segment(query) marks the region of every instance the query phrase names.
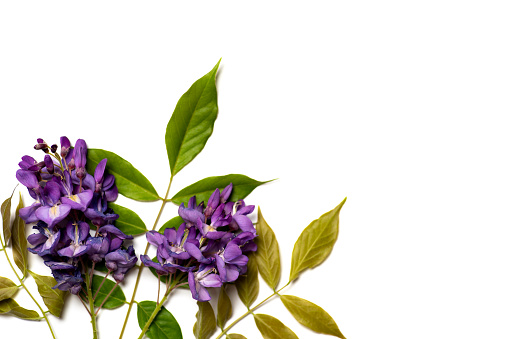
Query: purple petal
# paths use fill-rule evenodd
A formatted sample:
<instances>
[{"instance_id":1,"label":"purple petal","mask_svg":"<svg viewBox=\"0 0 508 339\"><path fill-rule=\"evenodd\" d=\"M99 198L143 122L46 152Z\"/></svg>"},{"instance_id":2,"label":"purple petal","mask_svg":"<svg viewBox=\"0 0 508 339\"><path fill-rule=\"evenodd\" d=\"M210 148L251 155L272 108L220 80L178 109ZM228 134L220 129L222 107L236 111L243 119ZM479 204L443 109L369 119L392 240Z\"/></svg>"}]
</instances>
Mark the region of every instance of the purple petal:
<instances>
[{"instance_id":1,"label":"purple petal","mask_svg":"<svg viewBox=\"0 0 508 339\"><path fill-rule=\"evenodd\" d=\"M37 210L41 205L40 203L36 202L29 206L20 209L19 212L20 217L27 223L30 223L35 222L39 220L35 214Z\"/></svg>"},{"instance_id":2,"label":"purple petal","mask_svg":"<svg viewBox=\"0 0 508 339\"><path fill-rule=\"evenodd\" d=\"M204 277L204 278L200 280L200 284L204 286L205 287L218 287L222 286L222 282L218 274L209 274Z\"/></svg>"},{"instance_id":3,"label":"purple petal","mask_svg":"<svg viewBox=\"0 0 508 339\"><path fill-rule=\"evenodd\" d=\"M91 190L87 190L80 193L66 197L62 197L61 199L62 203L66 204L71 206L72 209L79 210L84 212L86 210L90 203L93 197L93 193Z\"/></svg>"},{"instance_id":4,"label":"purple petal","mask_svg":"<svg viewBox=\"0 0 508 339\"><path fill-rule=\"evenodd\" d=\"M39 185L36 175L33 172L26 170L21 169L16 171L16 177L20 183L29 188L37 188Z\"/></svg>"},{"instance_id":5,"label":"purple petal","mask_svg":"<svg viewBox=\"0 0 508 339\"><path fill-rule=\"evenodd\" d=\"M98 163L98 164L95 170L94 175L95 181L100 184L102 184L103 180L104 177L103 177L106 166L107 160L107 158L103 159Z\"/></svg>"},{"instance_id":6,"label":"purple petal","mask_svg":"<svg viewBox=\"0 0 508 339\"><path fill-rule=\"evenodd\" d=\"M150 231L146 233L146 235L147 241L154 246L158 247L164 243L164 236L162 235L156 231Z\"/></svg>"},{"instance_id":7,"label":"purple petal","mask_svg":"<svg viewBox=\"0 0 508 339\"><path fill-rule=\"evenodd\" d=\"M49 181L44 188L44 199L47 204L51 206L55 205L59 200L61 196L60 185L53 181Z\"/></svg>"},{"instance_id":8,"label":"purple petal","mask_svg":"<svg viewBox=\"0 0 508 339\"><path fill-rule=\"evenodd\" d=\"M187 208L185 208L183 203L182 203L179 208L178 213L182 218L185 221L189 224L195 225L196 224L198 220L204 221L204 215L198 211L193 209Z\"/></svg>"},{"instance_id":9,"label":"purple petal","mask_svg":"<svg viewBox=\"0 0 508 339\"><path fill-rule=\"evenodd\" d=\"M256 233L256 231L251 220L247 217L244 215L235 214L233 217L234 220L238 225L241 230L245 232Z\"/></svg>"},{"instance_id":10,"label":"purple petal","mask_svg":"<svg viewBox=\"0 0 508 339\"><path fill-rule=\"evenodd\" d=\"M231 182L228 186L226 186L222 192L220 197L221 203L226 203L226 202L230 196L232 191L233 185Z\"/></svg>"},{"instance_id":11,"label":"purple petal","mask_svg":"<svg viewBox=\"0 0 508 339\"><path fill-rule=\"evenodd\" d=\"M45 206L38 208L35 214L38 219L44 221L48 226L50 228L64 219L68 215L72 208L68 205L63 204L61 205L56 205L51 207Z\"/></svg>"},{"instance_id":12,"label":"purple petal","mask_svg":"<svg viewBox=\"0 0 508 339\"><path fill-rule=\"evenodd\" d=\"M226 262L229 262L235 258L242 255L242 251L239 246L231 242L230 241L224 250L223 255L224 258Z\"/></svg>"}]
</instances>

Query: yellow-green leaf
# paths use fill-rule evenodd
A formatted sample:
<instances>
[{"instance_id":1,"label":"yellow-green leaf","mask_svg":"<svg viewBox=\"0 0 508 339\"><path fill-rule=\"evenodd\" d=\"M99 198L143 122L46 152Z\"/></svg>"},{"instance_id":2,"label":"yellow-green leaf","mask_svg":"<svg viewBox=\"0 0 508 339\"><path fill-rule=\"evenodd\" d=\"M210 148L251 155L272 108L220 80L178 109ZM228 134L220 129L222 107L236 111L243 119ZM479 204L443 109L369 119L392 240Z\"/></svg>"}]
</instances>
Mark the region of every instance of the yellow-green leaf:
<instances>
[{"instance_id":1,"label":"yellow-green leaf","mask_svg":"<svg viewBox=\"0 0 508 339\"><path fill-rule=\"evenodd\" d=\"M217 308L217 325L222 329L224 329L226 322L231 318L232 314L232 306L231 301L226 291L227 285L222 285L221 290L219 296Z\"/></svg>"},{"instance_id":2,"label":"yellow-green leaf","mask_svg":"<svg viewBox=\"0 0 508 339\"><path fill-rule=\"evenodd\" d=\"M193 332L196 339L209 339L213 335L216 330L216 324L215 315L212 307L209 302L201 302L197 302L199 309L196 315L197 319L195 325L194 323Z\"/></svg>"},{"instance_id":3,"label":"yellow-green leaf","mask_svg":"<svg viewBox=\"0 0 508 339\"><path fill-rule=\"evenodd\" d=\"M240 276L237 280L235 284L238 294L241 300L248 309L257 298L259 293L259 284L257 262L256 264L255 256L251 254L247 265L247 270L246 275Z\"/></svg>"},{"instance_id":4,"label":"yellow-green leaf","mask_svg":"<svg viewBox=\"0 0 508 339\"><path fill-rule=\"evenodd\" d=\"M66 291L62 291L56 288L54 290L53 288L57 283L53 277L49 276L42 276L30 271L31 276L33 277L37 285L39 293L43 299L43 301L48 308L51 313L57 317L60 317L64 305L65 299L68 293Z\"/></svg>"},{"instance_id":5,"label":"yellow-green leaf","mask_svg":"<svg viewBox=\"0 0 508 339\"><path fill-rule=\"evenodd\" d=\"M12 193L11 196L3 202L0 208L1 216L2 216L3 230L5 245L6 246L7 246L11 237L11 220L10 222L11 216L11 205Z\"/></svg>"},{"instance_id":6,"label":"yellow-green leaf","mask_svg":"<svg viewBox=\"0 0 508 339\"><path fill-rule=\"evenodd\" d=\"M220 61L219 61L212 70L194 83L181 97L178 101L174 111L168 123L166 131L165 138L167 153L172 175L175 175L198 155L202 150L213 131L214 123L217 117L218 110L217 99L217 93L215 80Z\"/></svg>"},{"instance_id":7,"label":"yellow-green leaf","mask_svg":"<svg viewBox=\"0 0 508 339\"><path fill-rule=\"evenodd\" d=\"M258 329L261 333L264 339L299 339L294 332L286 326L279 320L269 315L263 314L254 314L255 323Z\"/></svg>"},{"instance_id":8,"label":"yellow-green leaf","mask_svg":"<svg viewBox=\"0 0 508 339\"><path fill-rule=\"evenodd\" d=\"M226 338L229 339L248 339L244 336L239 334L227 334Z\"/></svg>"},{"instance_id":9,"label":"yellow-green leaf","mask_svg":"<svg viewBox=\"0 0 508 339\"><path fill-rule=\"evenodd\" d=\"M260 275L271 288L275 290L280 280L281 270L280 263L279 244L273 231L267 223L264 218L259 207L258 208L258 221L256 226L257 236L255 241L257 245L256 260Z\"/></svg>"},{"instance_id":10,"label":"yellow-green leaf","mask_svg":"<svg viewBox=\"0 0 508 339\"><path fill-rule=\"evenodd\" d=\"M344 335L340 331L334 319L323 309L319 306L309 301L295 296L287 295L282 295L280 298L284 305L297 321L304 326L318 333L332 335L340 338L345 339Z\"/></svg>"},{"instance_id":11,"label":"yellow-green leaf","mask_svg":"<svg viewBox=\"0 0 508 339\"><path fill-rule=\"evenodd\" d=\"M27 242L25 230L25 222L21 218L19 214L19 210L23 207L23 202L20 193L20 200L16 210L12 231L12 249L14 261L18 267L21 271L23 276L25 276L27 272L27 259L28 253L27 246Z\"/></svg>"},{"instance_id":12,"label":"yellow-green leaf","mask_svg":"<svg viewBox=\"0 0 508 339\"><path fill-rule=\"evenodd\" d=\"M11 280L7 278L3 277L0 277L0 301L13 297L16 292L17 292L18 288L15 283Z\"/></svg>"},{"instance_id":13,"label":"yellow-green leaf","mask_svg":"<svg viewBox=\"0 0 508 339\"><path fill-rule=\"evenodd\" d=\"M30 320L41 320L41 318L37 312L32 310L28 310L20 306L15 300L11 299L6 299L1 301L0 302L0 314L8 314L16 317L21 319Z\"/></svg>"},{"instance_id":14,"label":"yellow-green leaf","mask_svg":"<svg viewBox=\"0 0 508 339\"><path fill-rule=\"evenodd\" d=\"M336 208L322 215L319 219L315 220L307 227L304 230L296 242L293 250L290 275L290 282L298 277L300 273L307 269L316 267L320 264L329 256L338 237L339 229L339 213L346 200L345 198Z\"/></svg>"}]
</instances>

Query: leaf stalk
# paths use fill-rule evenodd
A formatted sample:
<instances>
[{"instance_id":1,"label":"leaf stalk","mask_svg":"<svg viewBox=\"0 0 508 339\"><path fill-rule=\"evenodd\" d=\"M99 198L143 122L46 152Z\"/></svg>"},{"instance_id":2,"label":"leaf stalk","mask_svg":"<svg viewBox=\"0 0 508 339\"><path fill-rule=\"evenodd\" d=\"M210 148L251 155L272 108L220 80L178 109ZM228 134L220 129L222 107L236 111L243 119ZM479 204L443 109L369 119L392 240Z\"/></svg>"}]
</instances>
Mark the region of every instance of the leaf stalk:
<instances>
[{"instance_id":1,"label":"leaf stalk","mask_svg":"<svg viewBox=\"0 0 508 339\"><path fill-rule=\"evenodd\" d=\"M281 288L273 293L255 306L249 309L248 307L248 311L238 318L221 332L215 339L219 339L223 336L233 327L239 322L247 316L253 312L260 307L266 302L276 295L280 297L279 292L288 286L291 282L291 281L285 285Z\"/></svg>"},{"instance_id":2,"label":"leaf stalk","mask_svg":"<svg viewBox=\"0 0 508 339\"><path fill-rule=\"evenodd\" d=\"M142 272L144 267L143 263L141 263L138 272L133 292L131 300L129 304L127 312L119 338L122 339L125 332L126 327L129 317L132 308L139 284ZM155 221L152 230L155 230L156 227L161 215L167 200L174 176L173 177L173 173L170 178L170 179L166 193ZM150 246L150 243L147 243L144 253L146 255Z\"/></svg>"},{"instance_id":3,"label":"leaf stalk","mask_svg":"<svg viewBox=\"0 0 508 339\"><path fill-rule=\"evenodd\" d=\"M21 278L20 277L17 272L14 268L6 250L6 247L4 242L1 236L0 237L0 242L2 247L2 251L3 251L10 266L12 270L15 274L20 283L20 284L25 290L37 306L42 314L43 317L47 324L51 333L53 339L57 339L56 338L51 325L45 313L40 305L34 297L27 288L23 281L25 277Z\"/></svg>"}]
</instances>

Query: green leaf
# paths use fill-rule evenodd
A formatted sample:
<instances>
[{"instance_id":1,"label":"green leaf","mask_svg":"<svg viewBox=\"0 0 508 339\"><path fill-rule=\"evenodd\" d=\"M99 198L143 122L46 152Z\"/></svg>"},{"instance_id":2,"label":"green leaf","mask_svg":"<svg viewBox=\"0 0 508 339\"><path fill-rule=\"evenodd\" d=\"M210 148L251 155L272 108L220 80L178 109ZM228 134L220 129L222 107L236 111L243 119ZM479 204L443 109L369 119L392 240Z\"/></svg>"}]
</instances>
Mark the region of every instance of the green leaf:
<instances>
[{"instance_id":1,"label":"green leaf","mask_svg":"<svg viewBox=\"0 0 508 339\"><path fill-rule=\"evenodd\" d=\"M281 300L287 309L300 324L318 333L332 335L340 338L345 339L344 335L340 331L334 319L323 309L317 305L304 299L295 296L287 295L281 295Z\"/></svg>"},{"instance_id":2,"label":"green leaf","mask_svg":"<svg viewBox=\"0 0 508 339\"><path fill-rule=\"evenodd\" d=\"M227 334L226 337L228 339L248 339L244 336L239 334Z\"/></svg>"},{"instance_id":3,"label":"green leaf","mask_svg":"<svg viewBox=\"0 0 508 339\"><path fill-rule=\"evenodd\" d=\"M102 307L102 308L107 309L113 309L122 306L126 301L125 295L120 286L115 286L115 282L111 280L106 279L99 291L94 301L94 306L99 307L106 298L113 288L115 288ZM98 275L94 275L92 279L92 295L95 296L98 289L104 279L104 277ZM85 300L88 300L87 295L81 291L81 295L83 296Z\"/></svg>"},{"instance_id":4,"label":"green leaf","mask_svg":"<svg viewBox=\"0 0 508 339\"><path fill-rule=\"evenodd\" d=\"M299 339L294 332L277 319L269 315L263 314L254 314L255 323L257 327L261 333L264 339L282 339L280 338L289 339Z\"/></svg>"},{"instance_id":5,"label":"green leaf","mask_svg":"<svg viewBox=\"0 0 508 339\"><path fill-rule=\"evenodd\" d=\"M217 100L217 92L215 82L216 73L219 66L220 60L212 70L193 84L186 93L184 93L178 102L167 126L165 137L166 147L172 176L175 175L198 155L204 147L209 137L211 136L218 111Z\"/></svg>"},{"instance_id":6,"label":"green leaf","mask_svg":"<svg viewBox=\"0 0 508 339\"><path fill-rule=\"evenodd\" d=\"M8 314L16 317L21 319L30 320L42 320L37 312L32 310L28 310L20 306L15 300L11 299L6 299L1 301L0 302L0 314Z\"/></svg>"},{"instance_id":7,"label":"green leaf","mask_svg":"<svg viewBox=\"0 0 508 339\"><path fill-rule=\"evenodd\" d=\"M346 200L346 197L336 208L322 215L319 219L315 220L308 226L304 230L296 242L293 250L290 275L290 282L298 277L301 272L307 269L316 267L324 261L331 252L338 237L339 229L339 213Z\"/></svg>"},{"instance_id":8,"label":"green leaf","mask_svg":"<svg viewBox=\"0 0 508 339\"><path fill-rule=\"evenodd\" d=\"M22 273L23 277L26 276L27 270L27 257L28 259L27 240L25 230L25 223L19 215L19 211L23 206L23 202L20 193L20 200L18 205L16 209L15 217L13 222L12 235L12 249L14 261Z\"/></svg>"},{"instance_id":9,"label":"green leaf","mask_svg":"<svg viewBox=\"0 0 508 339\"><path fill-rule=\"evenodd\" d=\"M11 298L15 295L18 289L17 285L12 281L9 279L4 277L0 277L0 301Z\"/></svg>"},{"instance_id":10,"label":"green leaf","mask_svg":"<svg viewBox=\"0 0 508 339\"><path fill-rule=\"evenodd\" d=\"M2 204L0 208L2 218L3 226L3 231L5 243L5 246L7 246L11 237L11 205L11 201L13 194L11 194L11 196L5 200Z\"/></svg>"},{"instance_id":11,"label":"green leaf","mask_svg":"<svg viewBox=\"0 0 508 339\"><path fill-rule=\"evenodd\" d=\"M54 290L53 288L57 283L53 277L47 276L42 276L30 271L31 276L33 277L37 285L39 294L41 295L45 304L50 312L57 317L60 317L64 305L65 299L68 293L66 291L62 291L56 288Z\"/></svg>"},{"instance_id":12,"label":"green leaf","mask_svg":"<svg viewBox=\"0 0 508 339\"><path fill-rule=\"evenodd\" d=\"M164 307L162 307L147 331L146 336L151 339L182 339L182 335L180 327L178 323L171 313ZM143 301L138 303L137 312L138 324L142 330L156 307L156 303L152 301Z\"/></svg>"},{"instance_id":13,"label":"green leaf","mask_svg":"<svg viewBox=\"0 0 508 339\"><path fill-rule=\"evenodd\" d=\"M127 235L138 235L146 233L147 229L145 224L139 216L133 211L117 204L109 203L108 205L113 209L114 213L118 214L119 218L115 222L115 226Z\"/></svg>"},{"instance_id":14,"label":"green leaf","mask_svg":"<svg viewBox=\"0 0 508 339\"><path fill-rule=\"evenodd\" d=\"M168 221L160 228L158 232L162 234L164 234L164 230L167 228L173 228L177 230L184 221L180 216L176 216Z\"/></svg>"},{"instance_id":15,"label":"green leaf","mask_svg":"<svg viewBox=\"0 0 508 339\"><path fill-rule=\"evenodd\" d=\"M148 179L129 162L112 152L100 149L88 149L87 163L86 166L87 172L91 174L94 173L96 166L102 159L106 158L108 159L106 169L108 173L115 175L115 182L119 192L121 194L128 198L140 201L155 201L161 199L153 186Z\"/></svg>"},{"instance_id":16,"label":"green leaf","mask_svg":"<svg viewBox=\"0 0 508 339\"><path fill-rule=\"evenodd\" d=\"M225 187L231 183L233 184L233 190L229 199L231 201L236 201L240 199L244 199L246 197L257 187L270 181L261 182L240 174L230 174L228 175L207 177L179 191L171 200L175 204L180 205L183 201L186 205L191 196L196 196L197 203L203 201L206 203L213 192L218 188L222 191Z\"/></svg>"},{"instance_id":17,"label":"green leaf","mask_svg":"<svg viewBox=\"0 0 508 339\"><path fill-rule=\"evenodd\" d=\"M199 309L196 315L197 319L195 325L194 323L193 332L196 339L209 339L213 335L216 330L216 324L215 315L212 307L209 302L201 302L197 302Z\"/></svg>"},{"instance_id":18,"label":"green leaf","mask_svg":"<svg viewBox=\"0 0 508 339\"><path fill-rule=\"evenodd\" d=\"M232 315L232 306L231 301L226 291L227 285L222 285L221 290L219 296L217 308L217 325L222 329L224 329L225 325Z\"/></svg>"},{"instance_id":19,"label":"green leaf","mask_svg":"<svg viewBox=\"0 0 508 339\"><path fill-rule=\"evenodd\" d=\"M273 231L267 223L264 218L259 207L258 208L258 221L256 226L256 230L258 235L255 240L257 245L256 260L260 274L267 284L274 290L275 290L280 280L281 273L281 269L279 249L279 244Z\"/></svg>"},{"instance_id":20,"label":"green leaf","mask_svg":"<svg viewBox=\"0 0 508 339\"><path fill-rule=\"evenodd\" d=\"M258 270L256 261L254 255L250 255L249 260L247 266L247 271L246 275L240 276L237 280L235 284L238 294L241 300L248 309L257 298L259 293L259 287Z\"/></svg>"}]
</instances>

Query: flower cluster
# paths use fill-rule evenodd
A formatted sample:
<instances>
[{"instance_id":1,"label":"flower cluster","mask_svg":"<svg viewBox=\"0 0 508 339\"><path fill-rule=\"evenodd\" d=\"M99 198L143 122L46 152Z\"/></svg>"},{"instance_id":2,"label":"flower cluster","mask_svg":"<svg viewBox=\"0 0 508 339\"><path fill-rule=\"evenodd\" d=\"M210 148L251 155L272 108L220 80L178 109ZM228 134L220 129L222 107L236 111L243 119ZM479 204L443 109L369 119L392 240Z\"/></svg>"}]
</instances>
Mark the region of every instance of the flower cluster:
<instances>
[{"instance_id":1,"label":"flower cluster","mask_svg":"<svg viewBox=\"0 0 508 339\"><path fill-rule=\"evenodd\" d=\"M105 174L107 158L99 162L93 175L88 174L85 168L87 159L87 146L84 140L78 139L73 148L67 137L60 137L61 146L59 154L57 145L48 146L42 139L38 139L34 148L46 152L43 162L38 162L30 156L23 156L16 174L18 181L28 188L28 192L35 202L30 206L19 209L20 217L28 223L37 223L32 227L39 232L28 236L28 241L33 247L28 250L42 257L46 265L50 267L57 282L55 288L77 294L81 291L83 266L91 262L95 264L105 260L106 266L117 282L123 281L126 272L136 264L137 258L131 245L128 249L122 248L123 241L132 237L126 235L112 224L119 217L108 206L108 202L116 200L118 193L113 174ZM90 225L96 228L91 234Z\"/></svg>"},{"instance_id":2,"label":"flower cluster","mask_svg":"<svg viewBox=\"0 0 508 339\"><path fill-rule=\"evenodd\" d=\"M233 187L231 183L221 192L217 188L209 199L205 208L203 201L198 206L195 195L189 201L187 207L182 203L179 208L179 215L185 221L177 228L166 228L163 235L154 231L147 232L147 241L157 248L157 262L152 261L148 256L144 255L140 257L144 265L152 267L158 275L170 275L179 271L188 273L188 282L193 298L199 301L206 301L211 299L206 287L219 287L224 283L233 282L242 274L246 274L248 258L244 253L257 250L256 245L253 240L256 236L256 231L251 220L246 216L254 211L254 205L246 205L242 199L236 202L227 201L231 194Z\"/></svg>"}]
</instances>

